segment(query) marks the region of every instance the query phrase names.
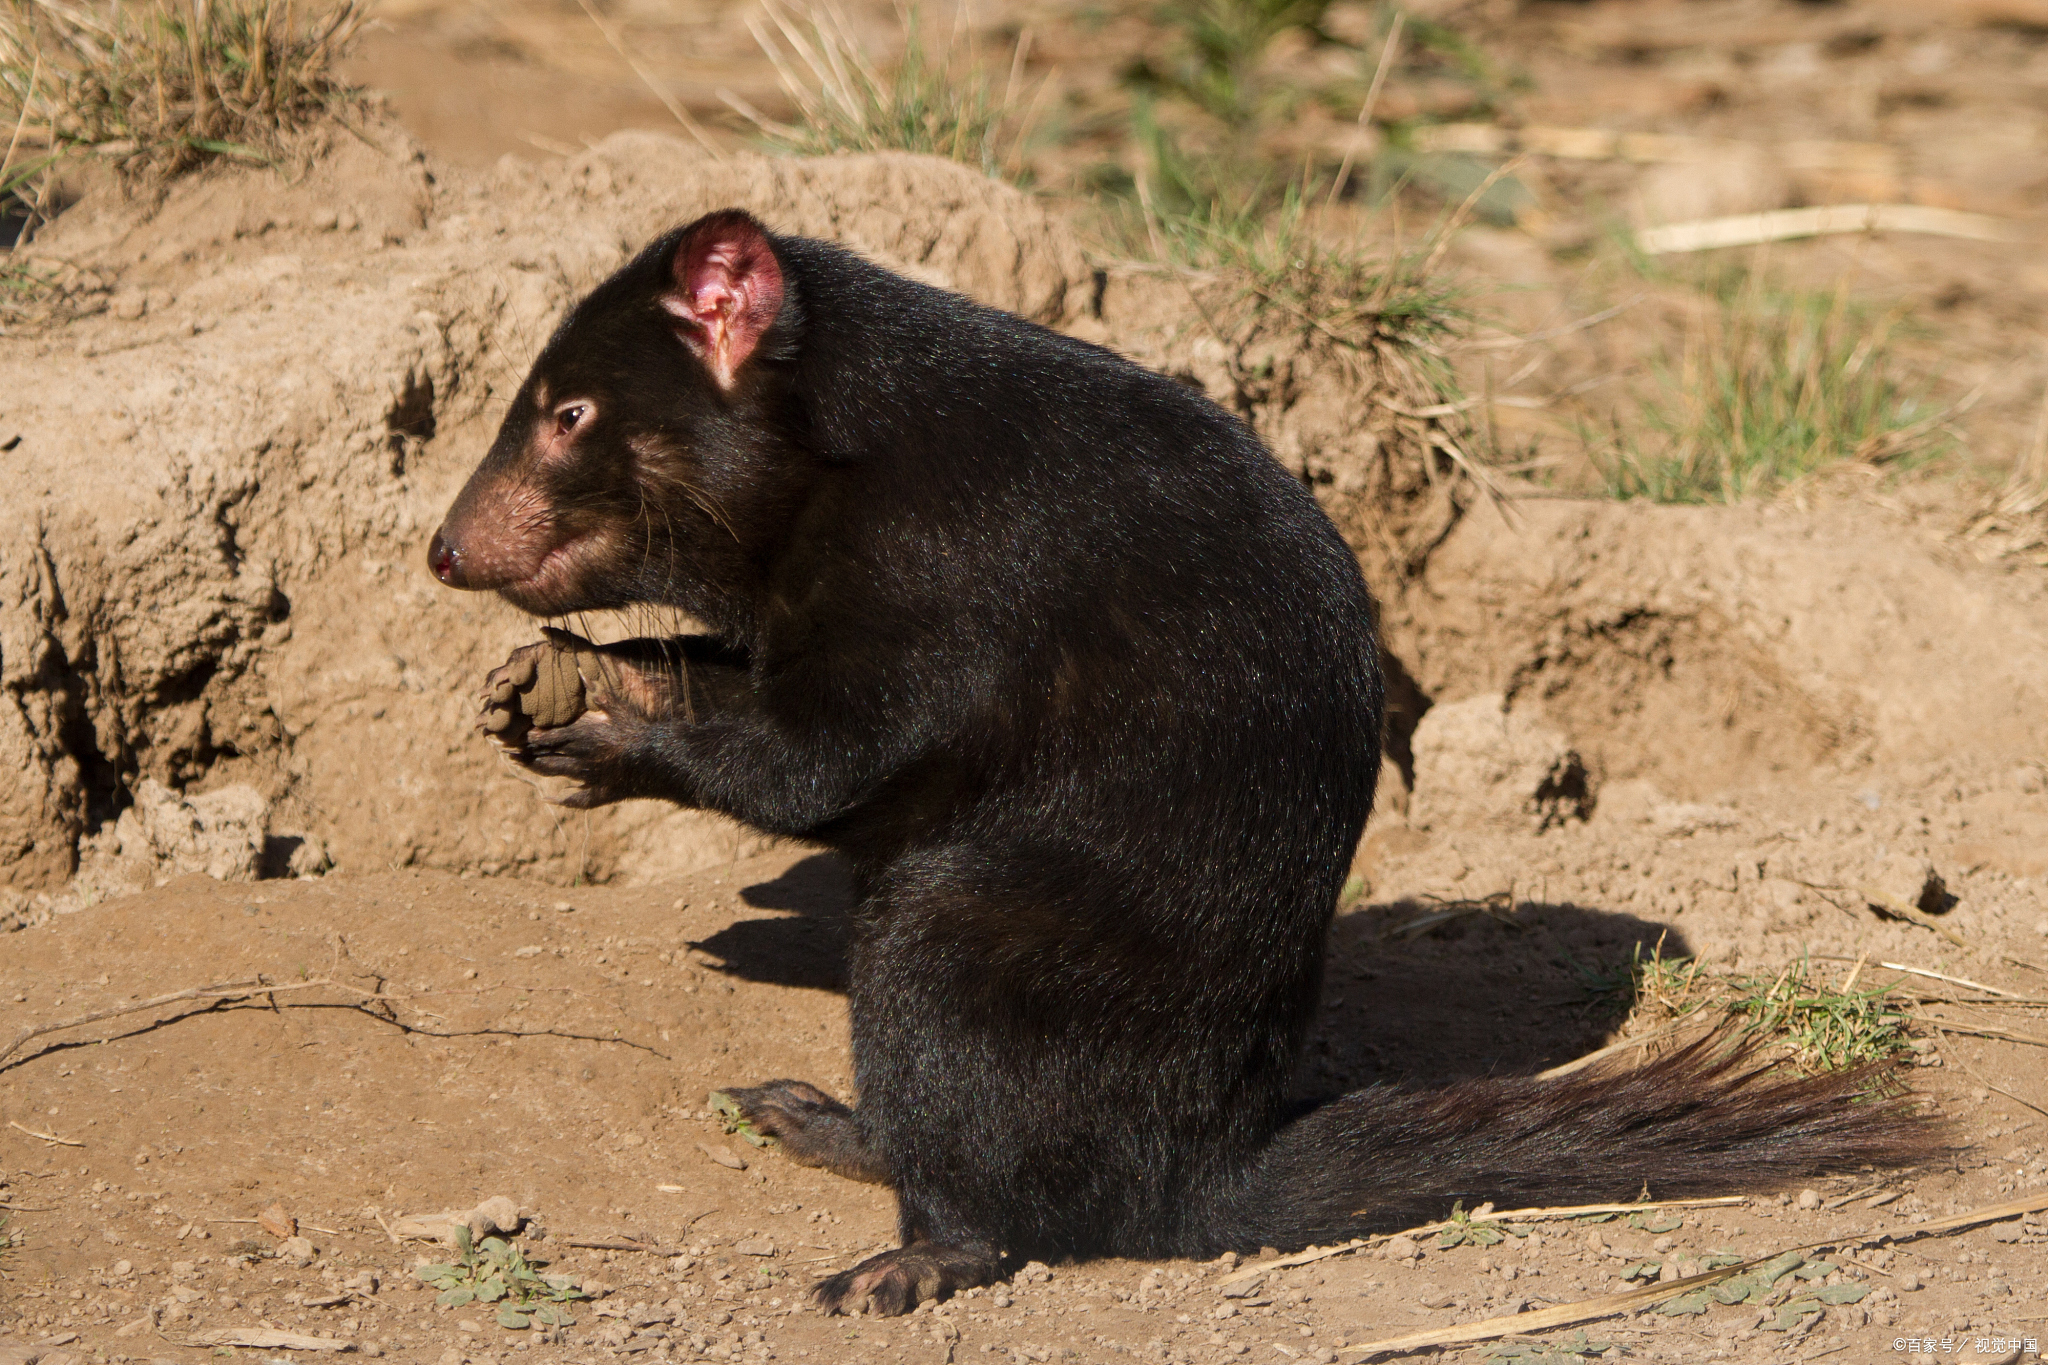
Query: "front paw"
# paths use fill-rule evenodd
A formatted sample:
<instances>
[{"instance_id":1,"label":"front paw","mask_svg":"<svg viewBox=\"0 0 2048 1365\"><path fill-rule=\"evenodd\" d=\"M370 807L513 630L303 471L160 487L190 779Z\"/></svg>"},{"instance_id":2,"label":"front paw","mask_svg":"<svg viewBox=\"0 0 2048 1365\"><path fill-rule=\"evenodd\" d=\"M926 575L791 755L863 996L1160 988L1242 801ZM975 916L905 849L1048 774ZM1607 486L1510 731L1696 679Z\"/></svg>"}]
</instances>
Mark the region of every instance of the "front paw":
<instances>
[{"instance_id":1,"label":"front paw","mask_svg":"<svg viewBox=\"0 0 2048 1365\"><path fill-rule=\"evenodd\" d=\"M514 762L539 777L564 779L574 785L563 790L542 793L547 802L572 808L588 809L643 794L644 774L636 757L642 738L637 727L619 725L611 715L591 709L563 727L529 729L516 749L507 752Z\"/></svg>"},{"instance_id":2,"label":"front paw","mask_svg":"<svg viewBox=\"0 0 2048 1365\"><path fill-rule=\"evenodd\" d=\"M522 748L530 730L561 728L575 720L585 710L585 690L578 658L578 646L590 652L590 645L570 635L558 641L552 631L548 640L516 649L504 664L487 675L481 698L484 705L477 724L501 749L516 752Z\"/></svg>"},{"instance_id":3,"label":"front paw","mask_svg":"<svg viewBox=\"0 0 2048 1365\"><path fill-rule=\"evenodd\" d=\"M666 680L623 647L600 647L567 632L548 629L546 642L522 647L487 678L478 726L509 759L538 776L563 778L576 784L572 790L546 798L558 804L584 809L641 794L647 768L645 756L668 693Z\"/></svg>"},{"instance_id":4,"label":"front paw","mask_svg":"<svg viewBox=\"0 0 2048 1365\"><path fill-rule=\"evenodd\" d=\"M871 1183L889 1184L887 1165L879 1153L871 1149L861 1134L852 1109L806 1082L780 1080L749 1088L734 1087L711 1093L711 1104L729 1131L758 1147L780 1142L789 1158L806 1165L825 1168L846 1177Z\"/></svg>"}]
</instances>

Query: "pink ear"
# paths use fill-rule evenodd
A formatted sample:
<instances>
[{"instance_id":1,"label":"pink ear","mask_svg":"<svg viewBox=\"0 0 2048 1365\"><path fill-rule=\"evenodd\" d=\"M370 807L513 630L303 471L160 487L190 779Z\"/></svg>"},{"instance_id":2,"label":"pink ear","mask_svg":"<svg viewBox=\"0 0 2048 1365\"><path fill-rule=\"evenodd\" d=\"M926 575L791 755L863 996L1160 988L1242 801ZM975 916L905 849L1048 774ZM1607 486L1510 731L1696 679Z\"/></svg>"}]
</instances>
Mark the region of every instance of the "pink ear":
<instances>
[{"instance_id":1,"label":"pink ear","mask_svg":"<svg viewBox=\"0 0 2048 1365\"><path fill-rule=\"evenodd\" d=\"M731 390L737 373L778 316L784 296L784 274L760 224L741 210L725 210L706 216L687 229L672 261L674 288L661 297L661 306L679 320L678 335L707 366L721 389Z\"/></svg>"}]
</instances>

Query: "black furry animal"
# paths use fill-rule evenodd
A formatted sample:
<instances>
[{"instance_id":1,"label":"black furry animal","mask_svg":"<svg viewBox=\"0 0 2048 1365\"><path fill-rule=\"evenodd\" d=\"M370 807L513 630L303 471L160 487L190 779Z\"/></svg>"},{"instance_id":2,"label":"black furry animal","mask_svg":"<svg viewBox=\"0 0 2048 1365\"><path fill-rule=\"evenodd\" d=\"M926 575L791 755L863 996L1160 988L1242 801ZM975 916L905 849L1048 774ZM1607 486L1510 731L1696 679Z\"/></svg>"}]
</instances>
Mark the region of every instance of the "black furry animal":
<instances>
[{"instance_id":1,"label":"black furry animal","mask_svg":"<svg viewBox=\"0 0 2048 1365\"><path fill-rule=\"evenodd\" d=\"M771 234L747 214L726 210L664 236L580 303L548 343L429 552L436 576L546 616L649 602L679 606L710 625L709 636L611 646L576 721L512 741L532 771L581 780L569 805L662 797L839 851L857 884L849 966L857 1109L793 1080L730 1092L741 1115L800 1160L895 1186L903 1246L822 1282L821 1304L892 1312L997 1277L1005 1257L1186 1256L1338 1239L1442 1216L1454 1199L1549 1203L1687 1194L1782 1182L1828 1166L1912 1159L1929 1144L1927 1128L1896 1103L1851 1103L1864 1078L1789 1080L1695 1047L1628 1074L1475 1081L1430 1094L1368 1089L1302 1112L1289 1108L1288 1081L1317 1001L1327 925L1374 795L1383 705L1372 605L1352 554L1312 498L1241 423L1187 388L1100 349L889 273L827 243Z\"/></svg>"}]
</instances>

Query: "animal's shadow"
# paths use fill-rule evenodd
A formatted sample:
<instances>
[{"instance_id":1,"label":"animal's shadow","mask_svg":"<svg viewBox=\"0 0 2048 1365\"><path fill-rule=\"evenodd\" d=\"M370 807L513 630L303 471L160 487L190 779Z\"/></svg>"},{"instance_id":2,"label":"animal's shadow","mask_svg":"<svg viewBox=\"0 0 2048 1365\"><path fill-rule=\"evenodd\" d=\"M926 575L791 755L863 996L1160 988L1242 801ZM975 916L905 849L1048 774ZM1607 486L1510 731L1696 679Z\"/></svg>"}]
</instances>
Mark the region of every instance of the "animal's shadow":
<instances>
[{"instance_id":1,"label":"animal's shadow","mask_svg":"<svg viewBox=\"0 0 2048 1365\"><path fill-rule=\"evenodd\" d=\"M773 880L743 887L739 894L744 903L754 908L787 913L736 921L691 945L721 959L725 973L747 980L794 987L844 991L846 982L847 919L855 897L850 871L840 858L822 853L797 862Z\"/></svg>"},{"instance_id":2,"label":"animal's shadow","mask_svg":"<svg viewBox=\"0 0 2048 1365\"><path fill-rule=\"evenodd\" d=\"M1499 900L1489 903L1436 904L1399 901L1361 906L1339 916L1332 929L1321 1011L1297 1073L1297 1088L1307 1094L1334 1094L1381 1082L1433 1086L1476 1076L1530 1074L1596 1050L1634 1003L1638 960L1685 958L1692 952L1678 930L1631 914L1570 903Z\"/></svg>"},{"instance_id":3,"label":"animal's shadow","mask_svg":"<svg viewBox=\"0 0 2048 1365\"><path fill-rule=\"evenodd\" d=\"M1432 1086L1478 1075L1531 1073L1592 1051L1632 1002L1631 961L1660 949L1665 959L1689 955L1683 938L1667 926L1624 913L1564 903L1437 905L1400 901L1359 907L1339 916L1332 931L1322 1004L1299 1069L1296 1088L1305 1094L1330 1094L1382 1082ZM732 923L693 945L722 960L722 971L745 980L811 989L845 990L847 921L854 895L850 872L837 857L821 853L796 863L776 879L741 889L744 904L773 913Z\"/></svg>"}]
</instances>

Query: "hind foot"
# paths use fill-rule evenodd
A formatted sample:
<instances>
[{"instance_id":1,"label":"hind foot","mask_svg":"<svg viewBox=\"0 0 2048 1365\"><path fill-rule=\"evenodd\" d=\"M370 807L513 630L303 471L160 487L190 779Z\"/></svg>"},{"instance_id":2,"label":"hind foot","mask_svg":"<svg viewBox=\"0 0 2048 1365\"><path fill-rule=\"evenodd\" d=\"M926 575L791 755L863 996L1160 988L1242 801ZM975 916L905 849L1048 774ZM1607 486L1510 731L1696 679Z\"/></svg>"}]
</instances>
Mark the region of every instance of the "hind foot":
<instances>
[{"instance_id":1,"label":"hind foot","mask_svg":"<svg viewBox=\"0 0 2048 1365\"><path fill-rule=\"evenodd\" d=\"M780 1080L749 1088L734 1088L713 1092L709 1099L729 1130L760 1147L779 1140L790 1159L866 1183L890 1184L890 1174L880 1154L872 1150L860 1133L852 1110L813 1086L800 1081Z\"/></svg>"},{"instance_id":2,"label":"hind foot","mask_svg":"<svg viewBox=\"0 0 2048 1365\"><path fill-rule=\"evenodd\" d=\"M883 1253L820 1282L811 1292L815 1304L829 1313L856 1313L864 1307L873 1315L892 1316L908 1313L921 1302L945 1299L959 1290L992 1283L998 1276L998 1261L996 1255L927 1241Z\"/></svg>"}]
</instances>

